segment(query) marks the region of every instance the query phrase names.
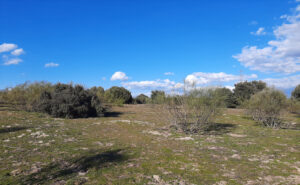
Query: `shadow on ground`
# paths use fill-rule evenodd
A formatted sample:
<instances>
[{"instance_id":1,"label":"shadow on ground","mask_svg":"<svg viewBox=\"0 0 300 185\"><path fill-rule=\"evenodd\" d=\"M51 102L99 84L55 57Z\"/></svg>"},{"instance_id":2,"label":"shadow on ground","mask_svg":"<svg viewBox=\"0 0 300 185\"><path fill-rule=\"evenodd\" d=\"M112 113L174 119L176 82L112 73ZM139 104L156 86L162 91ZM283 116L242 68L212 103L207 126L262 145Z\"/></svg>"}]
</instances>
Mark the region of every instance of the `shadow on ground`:
<instances>
[{"instance_id":1,"label":"shadow on ground","mask_svg":"<svg viewBox=\"0 0 300 185\"><path fill-rule=\"evenodd\" d=\"M0 128L0 134L3 133L7 133L14 132L26 129L27 129L31 128L29 127L15 126L17 127L4 128Z\"/></svg>"},{"instance_id":2,"label":"shadow on ground","mask_svg":"<svg viewBox=\"0 0 300 185\"><path fill-rule=\"evenodd\" d=\"M220 123L214 123L212 124L204 130L206 131L205 134L212 135L220 135L225 134L231 132L236 128L236 124Z\"/></svg>"},{"instance_id":3,"label":"shadow on ground","mask_svg":"<svg viewBox=\"0 0 300 185\"><path fill-rule=\"evenodd\" d=\"M124 113L120 112L106 112L104 116L107 117L119 117Z\"/></svg>"},{"instance_id":4,"label":"shadow on ground","mask_svg":"<svg viewBox=\"0 0 300 185\"><path fill-rule=\"evenodd\" d=\"M95 154L93 155L89 155L76 158L64 161L57 162L49 165L43 168L39 172L26 176L25 178L21 179L22 183L27 184L43 184L51 182L49 181L57 182L67 180L78 175L79 172L84 173L88 172L89 169L97 169L97 170L113 166L124 161L128 160L128 156L123 154L126 151L122 149L115 149L117 150L112 150L104 152L97 153L97 151L88 151L87 154Z\"/></svg>"}]
</instances>

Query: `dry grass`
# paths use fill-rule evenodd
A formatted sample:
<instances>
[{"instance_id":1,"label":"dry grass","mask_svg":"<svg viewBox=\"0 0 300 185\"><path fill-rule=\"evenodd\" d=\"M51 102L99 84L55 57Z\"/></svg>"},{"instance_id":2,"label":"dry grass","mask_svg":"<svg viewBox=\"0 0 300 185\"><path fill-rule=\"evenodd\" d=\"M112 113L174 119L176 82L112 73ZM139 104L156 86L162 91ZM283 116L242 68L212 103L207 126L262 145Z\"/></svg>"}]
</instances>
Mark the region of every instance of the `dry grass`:
<instances>
[{"instance_id":1,"label":"dry grass","mask_svg":"<svg viewBox=\"0 0 300 185\"><path fill-rule=\"evenodd\" d=\"M217 123L206 134L194 135L181 134L168 129L168 125L159 106L147 105L126 105L121 107L113 107L113 112L108 117L83 119L55 119L42 114L8 110L4 107L0 107L0 184L136 184L300 184L300 130L294 129L272 129L260 127L244 115L244 111L237 109L226 109L223 115L216 119ZM288 119L295 123L295 128L299 128L300 118L289 114Z\"/></svg>"}]
</instances>

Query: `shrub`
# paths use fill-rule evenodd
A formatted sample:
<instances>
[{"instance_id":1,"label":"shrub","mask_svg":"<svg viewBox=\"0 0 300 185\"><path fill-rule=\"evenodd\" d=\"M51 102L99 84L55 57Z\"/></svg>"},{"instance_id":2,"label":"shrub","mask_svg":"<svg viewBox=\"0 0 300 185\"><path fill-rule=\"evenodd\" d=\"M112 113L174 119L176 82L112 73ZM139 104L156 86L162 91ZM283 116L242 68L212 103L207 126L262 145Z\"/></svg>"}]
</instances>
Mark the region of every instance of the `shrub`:
<instances>
[{"instance_id":1,"label":"shrub","mask_svg":"<svg viewBox=\"0 0 300 185\"><path fill-rule=\"evenodd\" d=\"M103 87L99 86L100 87L93 87L87 90L94 96L97 96L101 102L104 102L105 101L105 97L104 96L105 92Z\"/></svg>"},{"instance_id":2,"label":"shrub","mask_svg":"<svg viewBox=\"0 0 300 185\"><path fill-rule=\"evenodd\" d=\"M34 110L39 112L43 112L55 117L72 118L84 118L94 116L100 116L104 114L104 109L99 100L98 97L94 96L86 90L80 85L72 86L74 85L61 84L59 83L54 86L53 92L46 91L42 92L39 100L34 103Z\"/></svg>"},{"instance_id":3,"label":"shrub","mask_svg":"<svg viewBox=\"0 0 300 185\"><path fill-rule=\"evenodd\" d=\"M238 104L237 100L233 93L230 89L223 87L225 88L218 88L217 87L216 92L219 97L220 98L224 100L224 103L227 108L235 108Z\"/></svg>"},{"instance_id":4,"label":"shrub","mask_svg":"<svg viewBox=\"0 0 300 185\"><path fill-rule=\"evenodd\" d=\"M8 88L3 91L2 92L2 98L1 98L4 103L8 103L19 108L21 108L27 110L32 110L32 104L39 99L40 96L43 91L48 90L46 91L51 91L53 87L50 83L44 82L36 82L32 83L26 82L23 84L18 85L13 88Z\"/></svg>"},{"instance_id":5,"label":"shrub","mask_svg":"<svg viewBox=\"0 0 300 185\"><path fill-rule=\"evenodd\" d=\"M253 95L248 103L248 109L250 114L254 120L259 122L263 124L264 126L271 127L275 128L280 126L282 122L280 118L280 116L283 112L285 107L286 107L286 96L280 91L272 89L266 89L254 95Z\"/></svg>"},{"instance_id":6,"label":"shrub","mask_svg":"<svg viewBox=\"0 0 300 185\"><path fill-rule=\"evenodd\" d=\"M105 98L109 103L122 104L127 104L132 103L132 96L130 92L126 89L122 87L118 87L114 86L109 89L105 91Z\"/></svg>"},{"instance_id":7,"label":"shrub","mask_svg":"<svg viewBox=\"0 0 300 185\"><path fill-rule=\"evenodd\" d=\"M299 101L300 101L300 84L296 86L296 87L292 92L291 97L296 100Z\"/></svg>"},{"instance_id":8,"label":"shrub","mask_svg":"<svg viewBox=\"0 0 300 185\"><path fill-rule=\"evenodd\" d=\"M151 94L151 102L155 104L163 104L166 98L165 92L164 91L154 90L156 91L152 91Z\"/></svg>"},{"instance_id":9,"label":"shrub","mask_svg":"<svg viewBox=\"0 0 300 185\"><path fill-rule=\"evenodd\" d=\"M187 92L183 95L179 95L167 98L166 109L169 114L169 119L172 125L178 129L186 133L196 133L202 130L206 130L210 125L216 116L219 112L221 111L217 108L222 106L223 101L215 90L211 89L197 89L199 90L194 90Z\"/></svg>"},{"instance_id":10,"label":"shrub","mask_svg":"<svg viewBox=\"0 0 300 185\"><path fill-rule=\"evenodd\" d=\"M149 102L149 97L143 94L138 95L135 99L135 103L140 104L147 104L145 103Z\"/></svg>"},{"instance_id":11,"label":"shrub","mask_svg":"<svg viewBox=\"0 0 300 185\"><path fill-rule=\"evenodd\" d=\"M239 105L242 105L243 103L251 98L251 96L261 91L266 88L266 83L261 81L254 81L250 82L244 81L246 82L242 82L235 84L234 92L234 96L235 96Z\"/></svg>"}]
</instances>

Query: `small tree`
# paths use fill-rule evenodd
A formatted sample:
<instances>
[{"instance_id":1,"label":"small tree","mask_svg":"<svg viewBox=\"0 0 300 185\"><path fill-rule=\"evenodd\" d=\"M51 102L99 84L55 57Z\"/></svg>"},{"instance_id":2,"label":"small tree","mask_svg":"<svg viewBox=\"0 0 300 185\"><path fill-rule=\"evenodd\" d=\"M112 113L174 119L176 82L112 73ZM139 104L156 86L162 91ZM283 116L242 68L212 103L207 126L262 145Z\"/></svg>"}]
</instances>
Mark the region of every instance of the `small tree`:
<instances>
[{"instance_id":1,"label":"small tree","mask_svg":"<svg viewBox=\"0 0 300 185\"><path fill-rule=\"evenodd\" d=\"M248 103L248 109L250 114L254 120L259 122L263 124L264 126L276 128L280 126L282 122L280 118L281 114L283 113L284 109L286 106L286 96L280 91L273 89L266 89L254 95L253 95Z\"/></svg>"},{"instance_id":2,"label":"small tree","mask_svg":"<svg viewBox=\"0 0 300 185\"><path fill-rule=\"evenodd\" d=\"M138 104L145 104L149 101L149 97L143 94L138 95L135 99L135 102Z\"/></svg>"},{"instance_id":3,"label":"small tree","mask_svg":"<svg viewBox=\"0 0 300 185\"><path fill-rule=\"evenodd\" d=\"M235 84L234 92L234 96L235 96L239 105L242 105L243 103L251 98L251 96L261 91L265 88L266 88L266 83L261 81L253 81L249 82L245 81L246 82L242 82Z\"/></svg>"},{"instance_id":4,"label":"small tree","mask_svg":"<svg viewBox=\"0 0 300 185\"><path fill-rule=\"evenodd\" d=\"M296 87L292 92L291 97L297 101L300 101L300 84L296 86Z\"/></svg>"},{"instance_id":5,"label":"small tree","mask_svg":"<svg viewBox=\"0 0 300 185\"><path fill-rule=\"evenodd\" d=\"M124 88L125 87L120 87L114 86L109 89L105 91L105 100L109 102L109 103L122 104L127 104L132 103L132 97L131 92Z\"/></svg>"}]
</instances>

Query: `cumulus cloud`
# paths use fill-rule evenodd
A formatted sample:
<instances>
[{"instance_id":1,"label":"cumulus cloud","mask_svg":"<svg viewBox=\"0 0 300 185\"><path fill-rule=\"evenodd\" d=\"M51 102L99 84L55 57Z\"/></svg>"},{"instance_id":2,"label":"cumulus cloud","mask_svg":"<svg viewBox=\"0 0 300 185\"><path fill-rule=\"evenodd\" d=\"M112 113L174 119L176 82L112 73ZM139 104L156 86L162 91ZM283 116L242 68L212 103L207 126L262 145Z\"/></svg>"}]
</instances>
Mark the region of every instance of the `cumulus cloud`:
<instances>
[{"instance_id":1,"label":"cumulus cloud","mask_svg":"<svg viewBox=\"0 0 300 185\"><path fill-rule=\"evenodd\" d=\"M300 71L300 12L298 11L293 15L289 16L287 15L280 17L286 20L286 22L276 28L273 32L275 39L268 42L268 46L261 48L256 47L258 46L247 46L243 48L241 53L234 56L233 57L239 61L243 65L253 70L257 70L263 72L275 72L289 74L294 73Z\"/></svg>"},{"instance_id":2,"label":"cumulus cloud","mask_svg":"<svg viewBox=\"0 0 300 185\"><path fill-rule=\"evenodd\" d=\"M128 77L127 76L124 72L118 71L114 73L111 78L111 81L122 80L120 81L128 80Z\"/></svg>"},{"instance_id":3,"label":"cumulus cloud","mask_svg":"<svg viewBox=\"0 0 300 185\"><path fill-rule=\"evenodd\" d=\"M17 48L17 45L15 44L8 43L4 43L0 45L0 53L7 52L8 52Z\"/></svg>"},{"instance_id":4,"label":"cumulus cloud","mask_svg":"<svg viewBox=\"0 0 300 185\"><path fill-rule=\"evenodd\" d=\"M252 79L257 78L257 75L255 74L241 76L239 75L227 74L223 72L217 73L210 73L196 72L189 75L185 78L185 82L189 84L200 85L205 85L213 83L233 82L235 81L247 79Z\"/></svg>"},{"instance_id":5,"label":"cumulus cloud","mask_svg":"<svg viewBox=\"0 0 300 185\"><path fill-rule=\"evenodd\" d=\"M259 36L264 35L266 34L265 29L266 28L261 27L255 32L251 32L251 34Z\"/></svg>"},{"instance_id":6,"label":"cumulus cloud","mask_svg":"<svg viewBox=\"0 0 300 185\"><path fill-rule=\"evenodd\" d=\"M24 54L24 50L21 48L17 49L16 49L11 52L11 54L15 56L20 56L18 55Z\"/></svg>"},{"instance_id":7,"label":"cumulus cloud","mask_svg":"<svg viewBox=\"0 0 300 185\"><path fill-rule=\"evenodd\" d=\"M16 58L12 58L14 59L9 59L3 63L5 64L3 65L15 65L20 63L21 61L22 63L22 59Z\"/></svg>"},{"instance_id":8,"label":"cumulus cloud","mask_svg":"<svg viewBox=\"0 0 300 185\"><path fill-rule=\"evenodd\" d=\"M53 67L58 67L60 65L57 63L50 62L52 63L46 63L45 66L46 68Z\"/></svg>"},{"instance_id":9,"label":"cumulus cloud","mask_svg":"<svg viewBox=\"0 0 300 185\"><path fill-rule=\"evenodd\" d=\"M278 88L287 89L295 87L299 84L300 84L300 73L299 75L295 75L281 78L267 78L262 81L266 82L269 85L274 86Z\"/></svg>"},{"instance_id":10,"label":"cumulus cloud","mask_svg":"<svg viewBox=\"0 0 300 185\"><path fill-rule=\"evenodd\" d=\"M172 72L165 72L164 75L169 76L171 76L175 74Z\"/></svg>"}]
</instances>

